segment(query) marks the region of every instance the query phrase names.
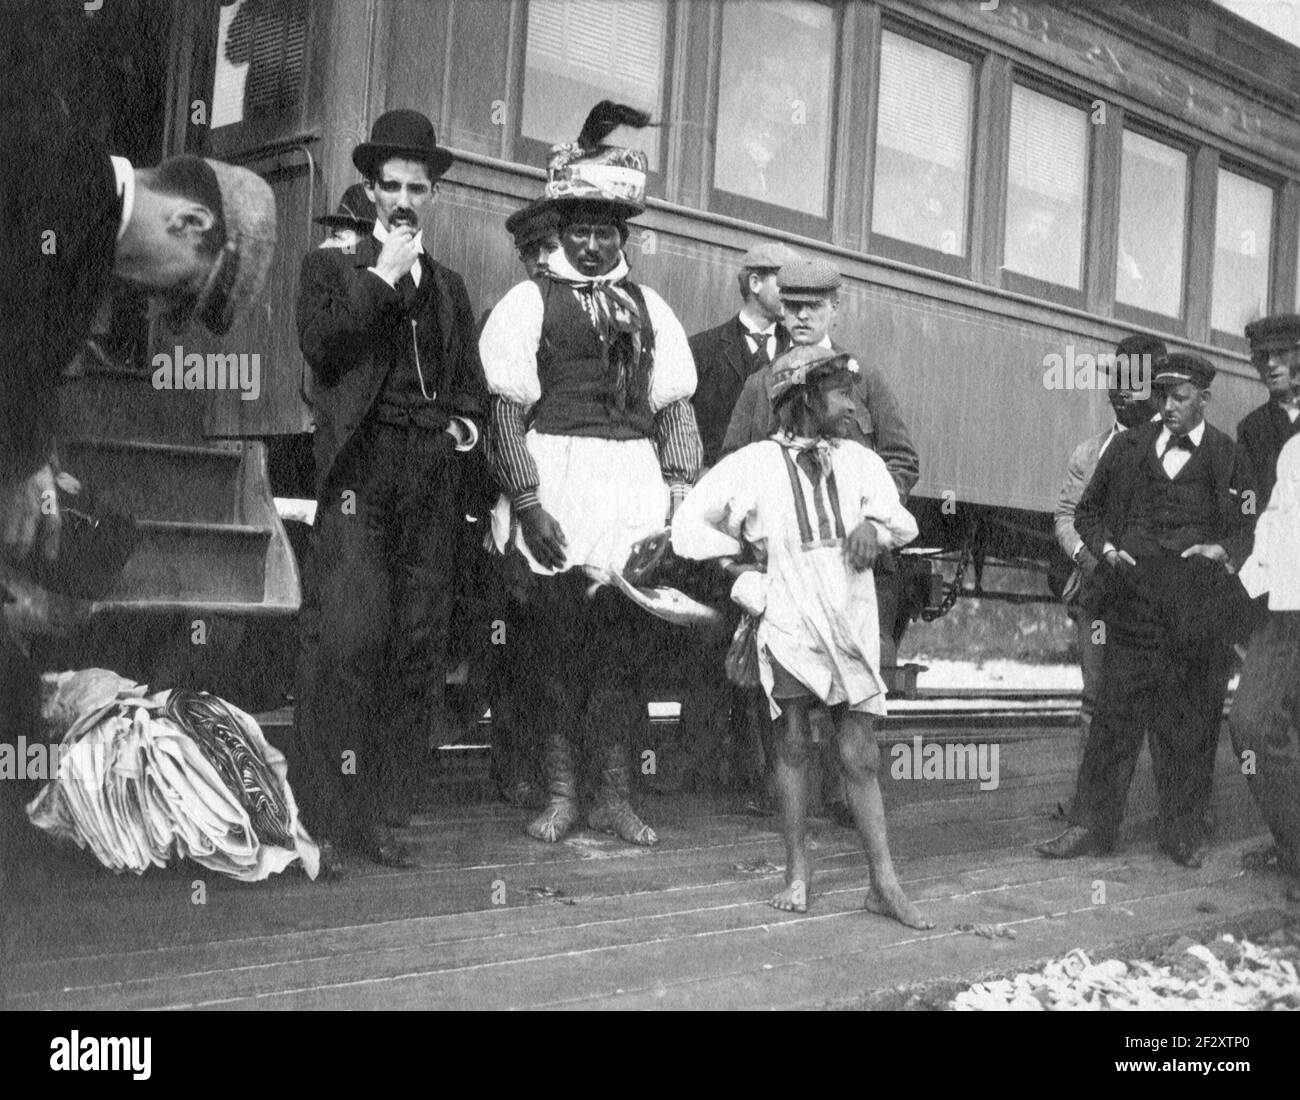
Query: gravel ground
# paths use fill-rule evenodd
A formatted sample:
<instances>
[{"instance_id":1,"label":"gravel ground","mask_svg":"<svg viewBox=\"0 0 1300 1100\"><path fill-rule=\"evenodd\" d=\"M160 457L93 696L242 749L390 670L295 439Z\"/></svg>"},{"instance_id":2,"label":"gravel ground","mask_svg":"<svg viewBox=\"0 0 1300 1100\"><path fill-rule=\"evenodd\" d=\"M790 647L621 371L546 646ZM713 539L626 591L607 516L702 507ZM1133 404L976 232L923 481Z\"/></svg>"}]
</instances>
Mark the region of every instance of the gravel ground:
<instances>
[{"instance_id":1,"label":"gravel ground","mask_svg":"<svg viewBox=\"0 0 1300 1100\"><path fill-rule=\"evenodd\" d=\"M947 1007L959 1011L1159 1010L1164 1011L1229 1010L1300 1010L1300 930L1273 931L1256 942L1226 934L1203 944L1184 935L1154 959L1123 961L1114 957L1094 962L1083 950L1076 950L1036 971L1018 974L1011 978L977 984L958 994Z\"/></svg>"}]
</instances>

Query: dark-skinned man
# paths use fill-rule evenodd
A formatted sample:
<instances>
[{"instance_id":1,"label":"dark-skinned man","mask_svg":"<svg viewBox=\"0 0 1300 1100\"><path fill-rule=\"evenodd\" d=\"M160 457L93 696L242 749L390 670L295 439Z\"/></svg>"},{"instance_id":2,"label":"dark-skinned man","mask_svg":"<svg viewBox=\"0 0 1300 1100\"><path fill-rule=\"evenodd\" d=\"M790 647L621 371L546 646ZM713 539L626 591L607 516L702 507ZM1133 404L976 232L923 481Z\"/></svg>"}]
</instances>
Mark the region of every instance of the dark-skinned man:
<instances>
[{"instance_id":1,"label":"dark-skinned man","mask_svg":"<svg viewBox=\"0 0 1300 1100\"><path fill-rule=\"evenodd\" d=\"M606 101L590 113L577 142L552 147L544 198L559 215L559 249L550 256L543 277L516 285L491 312L479 344L493 400L489 456L506 492L494 515L494 541L524 576L526 613L519 657L541 671L547 687L539 700L549 805L527 828L531 837L557 842L576 824L579 814L571 742L593 695L604 691L617 705L606 709L599 727L600 782L587 823L639 846L657 843L656 835L630 804L629 737L641 717L638 689L652 620L606 581L623 570L636 543L661 531L698 471L702 451L690 401L697 379L681 323L657 294L631 280L622 250L628 219L644 210L645 154L606 142L619 124L645 125L646 116Z\"/></svg>"},{"instance_id":2,"label":"dark-skinned man","mask_svg":"<svg viewBox=\"0 0 1300 1100\"><path fill-rule=\"evenodd\" d=\"M443 720L446 640L464 512L461 506L462 455L478 443L487 394L477 353L474 316L462 278L427 255L424 238L431 230L436 182L452 163L427 118L413 110L394 110L376 119L370 139L352 153L377 214L372 232L354 250L316 249L303 262L297 307L300 346L312 372L318 506L303 637L311 640L300 677L296 723L303 810L310 829L327 840L322 863L335 870L338 847L350 848L383 865L402 867L412 864L412 854L390 829L410 816L427 740Z\"/></svg>"},{"instance_id":3,"label":"dark-skinned man","mask_svg":"<svg viewBox=\"0 0 1300 1100\"><path fill-rule=\"evenodd\" d=\"M1106 590L1101 605L1106 628L1101 687L1068 830L1037 850L1047 858L1067 858L1112 851L1143 736L1148 732L1159 744L1153 756L1159 799L1160 848L1188 868L1202 866L1218 734L1229 673L1233 632L1244 625L1245 593L1233 574L1249 554L1253 517L1244 506L1253 485L1247 458L1231 438L1204 421L1215 367L1203 357L1181 353L1170 355L1154 379L1162 420L1123 432L1101 459L1080 500L1074 522L1090 552L1104 565Z\"/></svg>"},{"instance_id":4,"label":"dark-skinned man","mask_svg":"<svg viewBox=\"0 0 1300 1100\"><path fill-rule=\"evenodd\" d=\"M1071 455L1055 514L1055 532L1059 545L1075 564L1075 571L1067 584L1064 599L1068 613L1075 622L1083 684L1080 709L1077 760L1081 764L1088 740L1100 679L1103 648L1098 640L1098 586L1095 579L1098 563L1074 526L1075 511L1079 500L1101 457L1121 433L1151 420L1156 415L1151 381L1168 350L1158 338L1137 334L1122 339L1115 349L1115 365L1106 392L1116 419L1105 431L1081 442ZM1150 749L1157 751L1153 740Z\"/></svg>"}]
</instances>

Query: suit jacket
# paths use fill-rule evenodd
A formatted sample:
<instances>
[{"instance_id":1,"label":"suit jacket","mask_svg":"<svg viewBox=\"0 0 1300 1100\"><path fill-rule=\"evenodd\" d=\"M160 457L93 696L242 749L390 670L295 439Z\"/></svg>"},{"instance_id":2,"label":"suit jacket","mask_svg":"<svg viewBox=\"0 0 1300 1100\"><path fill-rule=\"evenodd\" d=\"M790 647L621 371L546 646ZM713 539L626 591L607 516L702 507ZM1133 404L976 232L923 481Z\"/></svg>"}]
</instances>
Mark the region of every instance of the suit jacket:
<instances>
[{"instance_id":1,"label":"suit jacket","mask_svg":"<svg viewBox=\"0 0 1300 1100\"><path fill-rule=\"evenodd\" d=\"M471 421L482 434L487 408L487 390L477 347L475 318L462 277L424 254L421 258L423 272L415 303L408 312L398 292L370 271L380 252L379 241L367 236L350 253L340 249L316 249L303 261L297 304L297 322L300 346L311 372L311 387L306 395L316 415L315 451L318 494L345 446L374 406L392 363L378 353L407 330L414 319L421 362L435 365L432 378L425 372L435 391L434 410Z\"/></svg>"},{"instance_id":2,"label":"suit jacket","mask_svg":"<svg viewBox=\"0 0 1300 1100\"><path fill-rule=\"evenodd\" d=\"M1126 527L1142 469L1163 427L1157 420L1119 434L1102 456L1078 503L1073 523L1089 549L1099 560L1104 558L1104 547L1107 542L1122 550L1121 536ZM1220 507L1220 531L1206 540L1224 546L1234 564L1239 566L1250 553L1254 517L1242 509L1243 494L1254 486L1246 455L1228 435L1208 423L1200 447L1207 452Z\"/></svg>"},{"instance_id":3,"label":"suit jacket","mask_svg":"<svg viewBox=\"0 0 1300 1100\"><path fill-rule=\"evenodd\" d=\"M854 389L854 396L858 409L851 437L876 451L884 462L904 503L919 478L919 458L902 418L897 401L880 370L873 365L859 360L860 379ZM776 428L768 393L771 371L770 365L751 375L745 382L732 414L721 451L723 456L748 444L768 438ZM836 345L836 352L844 352Z\"/></svg>"},{"instance_id":4,"label":"suit jacket","mask_svg":"<svg viewBox=\"0 0 1300 1100\"><path fill-rule=\"evenodd\" d=\"M121 210L111 159L99 140L56 110L46 116L40 103L0 106L0 131L6 134L7 151L0 158L0 420L0 475L30 476L48 461L58 425L58 383L90 334L100 305L110 289Z\"/></svg>"},{"instance_id":5,"label":"suit jacket","mask_svg":"<svg viewBox=\"0 0 1300 1100\"><path fill-rule=\"evenodd\" d=\"M1282 448L1292 436L1300 432L1300 419L1293 423L1281 407L1271 400L1245 416L1237 426L1237 440L1248 456L1255 479L1258 496L1257 514L1262 513L1271 495L1277 476L1277 462Z\"/></svg>"},{"instance_id":6,"label":"suit jacket","mask_svg":"<svg viewBox=\"0 0 1300 1100\"><path fill-rule=\"evenodd\" d=\"M1072 560L1083 540L1075 527L1075 516L1078 503L1098 464L1100 448L1113 431L1113 427L1100 434L1086 439L1075 448L1068 462L1066 477L1061 489L1054 519L1055 533L1059 546Z\"/></svg>"},{"instance_id":7,"label":"suit jacket","mask_svg":"<svg viewBox=\"0 0 1300 1100\"><path fill-rule=\"evenodd\" d=\"M723 444L732 413L746 380L754 372L754 361L745 336L745 328L737 314L718 326L691 336L689 342L697 373L697 385L692 401L704 450L703 462L707 466L714 466L722 455ZM787 330L781 324L776 325L777 355L789 348L791 341Z\"/></svg>"}]
</instances>

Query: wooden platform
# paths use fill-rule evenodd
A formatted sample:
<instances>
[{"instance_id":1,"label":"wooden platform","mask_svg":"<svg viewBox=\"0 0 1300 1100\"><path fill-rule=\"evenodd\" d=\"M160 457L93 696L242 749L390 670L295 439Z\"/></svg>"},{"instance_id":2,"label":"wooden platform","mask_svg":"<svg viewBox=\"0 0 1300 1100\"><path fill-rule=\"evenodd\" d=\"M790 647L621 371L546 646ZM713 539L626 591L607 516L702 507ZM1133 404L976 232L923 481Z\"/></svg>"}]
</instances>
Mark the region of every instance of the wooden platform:
<instances>
[{"instance_id":1,"label":"wooden platform","mask_svg":"<svg viewBox=\"0 0 1300 1100\"><path fill-rule=\"evenodd\" d=\"M1267 875L1240 871L1239 855L1265 838L1224 734L1215 788L1220 830L1211 861L1200 871L1181 869L1156 853L1150 817L1154 793L1145 756L1130 799L1130 827L1123 850L1111 857L1061 863L1039 860L1030 847L1060 829L1047 814L1073 783L1073 733L1015 730L1000 744L1000 786L982 793L974 782L888 781L891 840L905 886L938 927L918 933L860 910L867 869L853 834L826 821L815 822L817 873L810 916L780 915L763 903L778 888L783 853L774 820L747 816L727 799L643 791L642 806L663 840L656 850L639 850L587 831L548 847L521 833L526 815L482 797L472 781L431 790L437 800L406 834L419 851L419 869L393 872L356 860L343 882L320 886L293 872L253 887L188 867L119 878L32 835L11 891L9 941L10 1008L799 1008L876 1005L898 986L942 978L973 980L1082 947L1094 950L1165 932L1276 915L1284 906L1281 882ZM997 926L1003 933L987 939L970 926ZM192 902L201 880L207 902Z\"/></svg>"}]
</instances>

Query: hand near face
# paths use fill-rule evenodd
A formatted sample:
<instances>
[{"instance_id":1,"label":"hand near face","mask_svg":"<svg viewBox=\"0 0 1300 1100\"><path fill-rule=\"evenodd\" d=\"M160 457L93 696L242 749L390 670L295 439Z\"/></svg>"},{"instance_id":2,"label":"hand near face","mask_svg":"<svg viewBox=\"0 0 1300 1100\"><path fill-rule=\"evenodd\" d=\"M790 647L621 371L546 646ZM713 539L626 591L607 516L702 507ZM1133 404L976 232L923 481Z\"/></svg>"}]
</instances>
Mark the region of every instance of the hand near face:
<instances>
[{"instance_id":1,"label":"hand near face","mask_svg":"<svg viewBox=\"0 0 1300 1100\"><path fill-rule=\"evenodd\" d=\"M418 231L408 224L391 228L375 264L375 271L390 284L394 284L403 276L409 272L417 261L421 250Z\"/></svg>"}]
</instances>

